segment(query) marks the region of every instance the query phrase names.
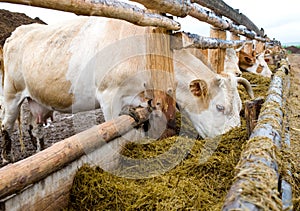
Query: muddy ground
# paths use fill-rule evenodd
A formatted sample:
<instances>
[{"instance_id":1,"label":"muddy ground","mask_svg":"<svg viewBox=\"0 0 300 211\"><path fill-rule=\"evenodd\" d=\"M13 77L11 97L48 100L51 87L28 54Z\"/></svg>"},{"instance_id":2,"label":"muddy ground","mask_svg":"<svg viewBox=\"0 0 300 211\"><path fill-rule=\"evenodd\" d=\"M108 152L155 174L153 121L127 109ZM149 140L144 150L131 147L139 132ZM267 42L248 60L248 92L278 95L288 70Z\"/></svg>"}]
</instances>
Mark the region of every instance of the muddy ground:
<instances>
[{"instance_id":1,"label":"muddy ground","mask_svg":"<svg viewBox=\"0 0 300 211\"><path fill-rule=\"evenodd\" d=\"M96 124L104 123L104 118L102 113L100 109L96 109L98 110L87 112L83 112L72 115L73 114L65 114L57 112L54 112L54 119L51 123L49 119L48 124L44 126L44 130L45 148L49 147L55 143L73 135L89 128ZM28 106L27 102L24 102L21 109L22 118L21 122L22 138L24 145L24 150L21 149L19 125L16 121L14 133L12 135L13 144L12 142L12 151L15 162L19 160L23 159L36 153L35 148L31 140L28 130L28 125L29 113ZM2 147L2 136L0 142Z\"/></svg>"},{"instance_id":2,"label":"muddy ground","mask_svg":"<svg viewBox=\"0 0 300 211\"><path fill-rule=\"evenodd\" d=\"M288 100L288 108L287 113L289 121L290 137L291 147L290 145L291 154L290 156L292 165L292 169L293 180L292 184L293 186L294 206L294 210L300 210L300 98L300 54L290 54L288 57L291 65L291 69L290 80L291 81L290 94Z\"/></svg>"}]
</instances>

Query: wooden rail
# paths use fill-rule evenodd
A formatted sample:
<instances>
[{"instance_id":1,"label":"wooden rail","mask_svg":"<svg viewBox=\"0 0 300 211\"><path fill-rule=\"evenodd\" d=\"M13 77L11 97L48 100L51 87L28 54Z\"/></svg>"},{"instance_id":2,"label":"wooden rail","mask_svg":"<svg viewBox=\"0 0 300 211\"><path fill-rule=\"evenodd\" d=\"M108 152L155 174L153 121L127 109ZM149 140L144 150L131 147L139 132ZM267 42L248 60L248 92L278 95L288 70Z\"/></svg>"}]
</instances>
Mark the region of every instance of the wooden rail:
<instances>
[{"instance_id":1,"label":"wooden rail","mask_svg":"<svg viewBox=\"0 0 300 211\"><path fill-rule=\"evenodd\" d=\"M73 161L78 159L82 156L95 150L101 147L115 138L127 132L140 123L148 120L149 112L146 108L136 110L139 115L140 122L138 124L131 116L123 115L114 120L106 122L98 126L95 126L85 131L59 142L48 148L36 154L18 162L5 166L0 169L0 200L12 194L20 191L27 186L39 181L54 172L64 167Z\"/></svg>"},{"instance_id":2,"label":"wooden rail","mask_svg":"<svg viewBox=\"0 0 300 211\"><path fill-rule=\"evenodd\" d=\"M112 18L122 19L140 26L154 26L166 28L170 30L180 30L180 25L179 23L161 15L154 13L150 13L136 6L114 0L0 0L0 2L4 2L11 3L27 5L58 10L70 12L74 13L78 15L93 16L100 16Z\"/></svg>"},{"instance_id":3,"label":"wooden rail","mask_svg":"<svg viewBox=\"0 0 300 211\"><path fill-rule=\"evenodd\" d=\"M201 21L207 22L209 24L222 30L227 30L236 34L242 35L248 38L255 39L259 41L266 42L267 40L264 36L264 31L259 29L245 16L235 11L221 0L217 1L195 0L191 2L190 0L156 0L152 1L144 0L131 0L142 4L147 8L162 13L168 13L175 16L184 17L189 15ZM112 18L122 19L141 26L153 26L162 27L171 30L180 30L180 24L173 20L164 16L144 10L136 6L115 0L63 0L59 1L55 0L0 0L0 2L4 2L34 6L71 12L80 15L87 15L100 16ZM221 18L220 14L231 18L235 22L230 22ZM212 9L212 11L207 10L199 5L200 4Z\"/></svg>"},{"instance_id":4,"label":"wooden rail","mask_svg":"<svg viewBox=\"0 0 300 211\"><path fill-rule=\"evenodd\" d=\"M183 32L177 32L172 35L171 40L171 48L176 50L186 48L210 49L221 49L232 48L232 47L236 48L240 47L246 43L252 43L252 41L238 40L225 40L214 38L200 36L196 34L187 33Z\"/></svg>"},{"instance_id":5,"label":"wooden rail","mask_svg":"<svg viewBox=\"0 0 300 211\"><path fill-rule=\"evenodd\" d=\"M239 25L243 25L249 29L247 30L253 31L258 35L262 37L264 36L264 33L262 29L260 31L258 28L250 19L243 14L238 12L238 10L235 10L224 2L219 0L191 0L191 2L197 3L214 11L216 14L224 16L230 19L234 22Z\"/></svg>"},{"instance_id":6,"label":"wooden rail","mask_svg":"<svg viewBox=\"0 0 300 211\"><path fill-rule=\"evenodd\" d=\"M223 30L228 30L237 34L240 34L252 39L257 39L260 41L266 41L262 36L264 36L262 32L248 19L247 25L251 26L250 31L246 26L237 25L233 23L223 19L212 11L207 10L197 4L192 4L188 1L172 0L157 0L153 1L143 0L131 0L140 3L146 6L147 8L156 10L163 13L168 13L177 16L184 17L189 15L201 21L205 22ZM220 6L226 4L222 1L217 1L220 2L217 8L219 12ZM194 1L198 3L204 3L201 1ZM241 20L247 20L242 18L241 18ZM255 28L255 31L251 30ZM260 33L256 33L256 31Z\"/></svg>"}]
</instances>

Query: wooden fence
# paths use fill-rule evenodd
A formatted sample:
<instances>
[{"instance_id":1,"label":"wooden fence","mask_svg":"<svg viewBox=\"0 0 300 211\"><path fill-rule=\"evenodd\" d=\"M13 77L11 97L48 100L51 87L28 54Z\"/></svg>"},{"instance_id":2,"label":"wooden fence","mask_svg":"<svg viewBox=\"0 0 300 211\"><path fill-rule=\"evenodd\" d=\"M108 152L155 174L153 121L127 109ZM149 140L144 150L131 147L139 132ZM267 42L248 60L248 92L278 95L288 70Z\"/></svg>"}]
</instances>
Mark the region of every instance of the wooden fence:
<instances>
[{"instance_id":1,"label":"wooden fence","mask_svg":"<svg viewBox=\"0 0 300 211\"><path fill-rule=\"evenodd\" d=\"M280 45L279 41L271 40L264 34L264 30L259 28L244 15L233 9L220 0L133 0L133 1L144 5L147 9L128 3L111 0L0 0L0 2L4 2L34 6L71 12L79 15L94 16L100 16L125 20L137 25L165 28L160 32L167 33L171 30L174 39L170 41L170 48L166 51L172 51L172 49L193 48L215 50L214 57L221 55L220 51L230 47L238 47L252 40L270 45ZM97 152L102 145L132 128L136 123L130 116L122 116L114 121L102 124L55 144L51 147L28 158L13 164L10 164L0 169L0 210L43 210L56 210L65 207L68 199L68 195L76 170L85 163L91 163L90 158L97 159ZM188 15L213 26L211 31L212 37L204 37L194 34L179 32L181 25L169 16L163 15L167 13L173 16L184 17ZM235 40L228 40L224 35L224 31L229 31L235 36ZM143 111L142 120L147 120L147 111ZM244 36L247 40L239 40L240 36ZM230 208L235 209L234 205L230 204ZM222 66L216 71L221 72ZM85 137L80 141L78 137ZM228 19L222 18L223 15ZM115 131L123 131L118 133ZM121 126L117 123L122 123Z\"/></svg>"}]
</instances>

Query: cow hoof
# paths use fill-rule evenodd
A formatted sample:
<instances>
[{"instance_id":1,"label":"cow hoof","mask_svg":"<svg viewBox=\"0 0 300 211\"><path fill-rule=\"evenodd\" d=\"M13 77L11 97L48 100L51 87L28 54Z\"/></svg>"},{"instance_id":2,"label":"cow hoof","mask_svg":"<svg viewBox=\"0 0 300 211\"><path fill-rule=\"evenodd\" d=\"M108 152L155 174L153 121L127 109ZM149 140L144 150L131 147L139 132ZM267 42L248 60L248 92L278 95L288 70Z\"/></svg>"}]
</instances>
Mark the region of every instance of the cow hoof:
<instances>
[{"instance_id":1,"label":"cow hoof","mask_svg":"<svg viewBox=\"0 0 300 211\"><path fill-rule=\"evenodd\" d=\"M12 163L13 161L14 160L12 155L3 154L1 155L2 161L2 165L5 165L9 163Z\"/></svg>"},{"instance_id":2,"label":"cow hoof","mask_svg":"<svg viewBox=\"0 0 300 211\"><path fill-rule=\"evenodd\" d=\"M3 158L2 161L2 165L8 165L6 164L10 163L10 161L6 159Z\"/></svg>"}]
</instances>

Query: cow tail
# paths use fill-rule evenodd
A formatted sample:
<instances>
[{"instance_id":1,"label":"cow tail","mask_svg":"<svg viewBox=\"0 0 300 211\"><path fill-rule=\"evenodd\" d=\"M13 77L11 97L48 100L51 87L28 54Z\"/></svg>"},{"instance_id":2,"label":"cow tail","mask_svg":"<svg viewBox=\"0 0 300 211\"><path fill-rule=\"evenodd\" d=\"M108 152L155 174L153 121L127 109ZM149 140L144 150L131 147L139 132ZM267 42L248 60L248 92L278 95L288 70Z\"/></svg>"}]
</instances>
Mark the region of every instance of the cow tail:
<instances>
[{"instance_id":1,"label":"cow tail","mask_svg":"<svg viewBox=\"0 0 300 211\"><path fill-rule=\"evenodd\" d=\"M3 50L1 46L0 47L0 69L2 77L2 83L1 84L3 89L4 83L4 63L3 54Z\"/></svg>"},{"instance_id":2,"label":"cow tail","mask_svg":"<svg viewBox=\"0 0 300 211\"><path fill-rule=\"evenodd\" d=\"M19 137L20 137L19 140L21 148L21 152L24 152L25 148L25 147L23 139L23 133L21 125L21 110L23 109L20 109L18 117L18 123Z\"/></svg>"}]
</instances>

